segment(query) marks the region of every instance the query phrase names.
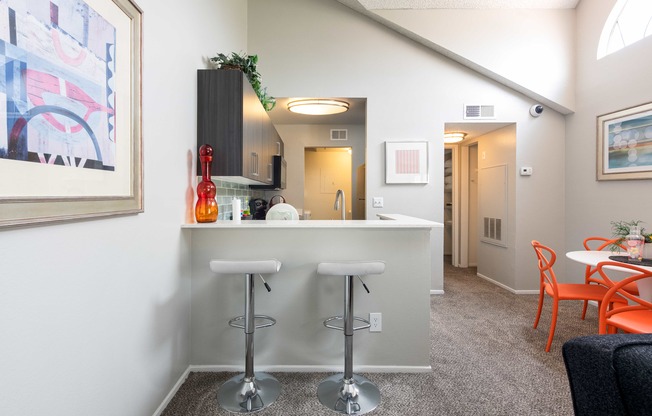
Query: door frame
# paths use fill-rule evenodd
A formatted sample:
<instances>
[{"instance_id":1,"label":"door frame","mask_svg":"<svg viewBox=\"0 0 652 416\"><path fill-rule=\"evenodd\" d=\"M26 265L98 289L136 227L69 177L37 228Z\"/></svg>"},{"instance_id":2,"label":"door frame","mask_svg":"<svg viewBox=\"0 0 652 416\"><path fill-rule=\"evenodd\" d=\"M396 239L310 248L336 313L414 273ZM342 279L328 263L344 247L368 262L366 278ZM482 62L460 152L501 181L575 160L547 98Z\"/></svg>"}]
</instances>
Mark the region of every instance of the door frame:
<instances>
[{"instance_id":1,"label":"door frame","mask_svg":"<svg viewBox=\"0 0 652 416\"><path fill-rule=\"evenodd\" d=\"M453 144L449 145L445 143L444 150L451 150L452 170L452 186L451 201L452 205L451 214L452 226L451 224L452 248L452 265L455 267L462 267L459 263L460 256L459 229L459 191L458 193L460 179L459 176L459 154L460 146ZM446 208L444 205L444 211Z\"/></svg>"}]
</instances>

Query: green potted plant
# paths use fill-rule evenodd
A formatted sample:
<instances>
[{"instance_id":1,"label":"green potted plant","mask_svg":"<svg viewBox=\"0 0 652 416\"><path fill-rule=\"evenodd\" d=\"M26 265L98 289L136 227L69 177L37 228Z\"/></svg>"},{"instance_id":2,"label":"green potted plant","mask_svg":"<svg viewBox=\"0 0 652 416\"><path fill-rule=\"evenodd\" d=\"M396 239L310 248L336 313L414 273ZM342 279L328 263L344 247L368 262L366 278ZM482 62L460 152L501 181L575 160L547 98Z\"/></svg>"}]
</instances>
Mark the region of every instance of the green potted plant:
<instances>
[{"instance_id":1,"label":"green potted plant","mask_svg":"<svg viewBox=\"0 0 652 416\"><path fill-rule=\"evenodd\" d=\"M261 82L261 76L257 69L258 55L239 54L233 51L230 55L219 53L209 60L220 69L238 69L243 71L266 111L271 111L274 107L276 103L276 99L267 93L266 88L263 88Z\"/></svg>"},{"instance_id":2,"label":"green potted plant","mask_svg":"<svg viewBox=\"0 0 652 416\"><path fill-rule=\"evenodd\" d=\"M644 256L646 258L652 258L652 233L647 233L644 228L639 225L644 222L640 220L633 220L631 221L611 221L612 237L617 239L616 240L611 248L615 250L621 250L618 246L624 242L627 235L629 235L632 227L639 227L641 236L645 237Z\"/></svg>"}]
</instances>

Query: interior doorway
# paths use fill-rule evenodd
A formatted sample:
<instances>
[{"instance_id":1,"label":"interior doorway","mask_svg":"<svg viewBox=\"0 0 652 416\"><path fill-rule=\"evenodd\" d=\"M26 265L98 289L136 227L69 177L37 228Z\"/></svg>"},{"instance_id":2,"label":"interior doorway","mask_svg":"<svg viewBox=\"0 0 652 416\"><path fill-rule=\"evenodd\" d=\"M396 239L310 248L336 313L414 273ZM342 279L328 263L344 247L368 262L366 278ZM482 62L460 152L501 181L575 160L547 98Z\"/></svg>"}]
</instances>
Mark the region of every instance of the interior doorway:
<instances>
[{"instance_id":1,"label":"interior doorway","mask_svg":"<svg viewBox=\"0 0 652 416\"><path fill-rule=\"evenodd\" d=\"M304 217L307 213L312 220L330 220L341 219L341 212L334 209L335 199L337 191L341 189L344 194L346 219L353 219L352 207L355 202L355 197L352 193L352 147L305 147L304 152Z\"/></svg>"},{"instance_id":2,"label":"interior doorway","mask_svg":"<svg viewBox=\"0 0 652 416\"><path fill-rule=\"evenodd\" d=\"M478 145L479 144L475 143L468 147L468 200L466 217L468 222L468 228L466 231L468 243L467 246L467 267L477 267L477 251L479 238L478 223Z\"/></svg>"},{"instance_id":3,"label":"interior doorway","mask_svg":"<svg viewBox=\"0 0 652 416\"><path fill-rule=\"evenodd\" d=\"M455 213L454 206L454 187L453 182L455 178L454 171L456 167L453 154L456 153L456 148L452 146L445 146L444 151L444 218L443 244L444 262L456 265L457 251L456 244L454 243L455 235L453 228L454 222L453 217Z\"/></svg>"},{"instance_id":4,"label":"interior doorway","mask_svg":"<svg viewBox=\"0 0 652 416\"><path fill-rule=\"evenodd\" d=\"M460 267L478 267L480 262L480 235L481 231L479 194L480 188L479 176L480 168L480 143L484 142L485 152L491 149L494 155L502 154L504 150L498 145L494 147L493 142L497 132L509 126L514 126L514 123L496 122L475 122L471 123L445 123L445 132L462 132L466 135L463 141L453 144L444 144L445 158L449 149L451 150L452 182L453 188L449 196L446 190L447 183L444 183L444 191L443 200L446 205L450 197L452 204L449 211L445 204L444 211L444 222L452 218L451 233L451 255L450 260L453 266ZM446 239L447 229L445 224L444 238Z\"/></svg>"}]
</instances>

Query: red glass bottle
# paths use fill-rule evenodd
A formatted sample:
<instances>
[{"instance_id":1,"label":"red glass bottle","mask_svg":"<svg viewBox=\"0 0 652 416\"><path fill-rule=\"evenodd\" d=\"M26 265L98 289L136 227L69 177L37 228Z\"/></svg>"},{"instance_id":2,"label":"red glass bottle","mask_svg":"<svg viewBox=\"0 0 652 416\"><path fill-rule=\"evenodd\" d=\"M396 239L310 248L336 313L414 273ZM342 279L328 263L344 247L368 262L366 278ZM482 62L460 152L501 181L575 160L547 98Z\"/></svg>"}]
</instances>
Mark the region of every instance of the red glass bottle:
<instances>
[{"instance_id":1,"label":"red glass bottle","mask_svg":"<svg viewBox=\"0 0 652 416\"><path fill-rule=\"evenodd\" d=\"M216 193L216 189L215 185L211 180L211 169L213 154L213 147L204 143L199 149L199 157L201 165L202 176L202 180L197 186L197 194L198 198L195 209L195 216L198 223L216 222L218 215L218 206L215 199Z\"/></svg>"}]
</instances>

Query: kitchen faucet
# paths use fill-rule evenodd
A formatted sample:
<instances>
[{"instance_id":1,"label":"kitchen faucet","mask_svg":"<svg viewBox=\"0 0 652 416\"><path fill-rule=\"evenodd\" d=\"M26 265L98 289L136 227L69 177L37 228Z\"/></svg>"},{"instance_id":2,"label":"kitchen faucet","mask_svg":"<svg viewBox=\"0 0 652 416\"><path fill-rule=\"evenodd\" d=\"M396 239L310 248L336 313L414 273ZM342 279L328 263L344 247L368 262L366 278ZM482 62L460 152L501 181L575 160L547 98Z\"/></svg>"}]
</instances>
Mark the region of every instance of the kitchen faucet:
<instances>
[{"instance_id":1,"label":"kitchen faucet","mask_svg":"<svg viewBox=\"0 0 652 416\"><path fill-rule=\"evenodd\" d=\"M334 210L337 210L336 211L340 209L340 198L341 200L341 212L342 220L346 220L346 209L345 196L344 192L340 189L338 189L336 195L335 203L334 206Z\"/></svg>"}]
</instances>

